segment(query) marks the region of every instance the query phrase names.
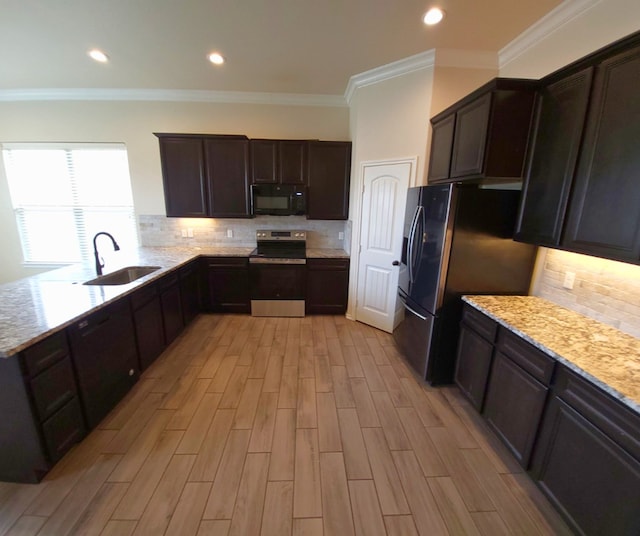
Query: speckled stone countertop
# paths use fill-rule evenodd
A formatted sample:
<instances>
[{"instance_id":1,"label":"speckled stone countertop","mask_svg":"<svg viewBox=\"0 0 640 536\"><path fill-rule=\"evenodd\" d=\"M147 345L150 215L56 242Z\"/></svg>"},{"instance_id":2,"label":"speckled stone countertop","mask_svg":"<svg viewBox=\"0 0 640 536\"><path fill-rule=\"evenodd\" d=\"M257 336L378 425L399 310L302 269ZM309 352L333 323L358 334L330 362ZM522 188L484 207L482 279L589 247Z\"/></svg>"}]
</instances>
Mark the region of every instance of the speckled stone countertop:
<instances>
[{"instance_id":1,"label":"speckled stone countertop","mask_svg":"<svg viewBox=\"0 0 640 536\"><path fill-rule=\"evenodd\" d=\"M495 320L500 324L529 342L582 376L593 382L635 411L640 413L640 340L609 326L538 297L528 296L464 296L463 300Z\"/></svg>"},{"instance_id":2,"label":"speckled stone countertop","mask_svg":"<svg viewBox=\"0 0 640 536\"><path fill-rule=\"evenodd\" d=\"M132 292L143 285L159 278L200 256L248 256L254 248L250 247L201 247L191 248L169 247L143 247L134 252L105 253L105 275L126 266L160 266L159 270L128 284L113 286L90 286L81 284L95 277L95 267L91 264L78 264L47 272L31 277L0 285L0 358L8 358L51 334L72 324L80 318ZM307 249L308 258L348 258L348 254L341 249Z\"/></svg>"},{"instance_id":3,"label":"speckled stone countertop","mask_svg":"<svg viewBox=\"0 0 640 536\"><path fill-rule=\"evenodd\" d=\"M348 259L350 254L340 249L320 248L307 248L306 253L307 258L337 258Z\"/></svg>"}]
</instances>

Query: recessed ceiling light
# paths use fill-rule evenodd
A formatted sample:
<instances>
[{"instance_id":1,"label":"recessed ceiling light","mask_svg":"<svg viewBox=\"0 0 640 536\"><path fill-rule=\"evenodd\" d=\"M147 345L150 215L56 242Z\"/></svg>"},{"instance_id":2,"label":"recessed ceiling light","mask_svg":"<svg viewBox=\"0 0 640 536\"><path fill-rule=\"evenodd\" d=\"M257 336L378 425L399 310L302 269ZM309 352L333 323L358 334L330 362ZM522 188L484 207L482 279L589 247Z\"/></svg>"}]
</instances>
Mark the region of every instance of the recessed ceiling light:
<instances>
[{"instance_id":1,"label":"recessed ceiling light","mask_svg":"<svg viewBox=\"0 0 640 536\"><path fill-rule=\"evenodd\" d=\"M427 25L434 25L439 23L444 17L444 11L437 7L433 7L427 11L428 12L424 15L423 22Z\"/></svg>"},{"instance_id":2,"label":"recessed ceiling light","mask_svg":"<svg viewBox=\"0 0 640 536\"><path fill-rule=\"evenodd\" d=\"M100 50L96 49L93 49L88 52L89 56L96 61L103 63L104 63L108 62L109 58L108 57L105 53Z\"/></svg>"},{"instance_id":3,"label":"recessed ceiling light","mask_svg":"<svg viewBox=\"0 0 640 536\"><path fill-rule=\"evenodd\" d=\"M217 52L212 53L208 55L208 60L212 63L216 65L220 65L224 63L225 59L221 54Z\"/></svg>"}]
</instances>

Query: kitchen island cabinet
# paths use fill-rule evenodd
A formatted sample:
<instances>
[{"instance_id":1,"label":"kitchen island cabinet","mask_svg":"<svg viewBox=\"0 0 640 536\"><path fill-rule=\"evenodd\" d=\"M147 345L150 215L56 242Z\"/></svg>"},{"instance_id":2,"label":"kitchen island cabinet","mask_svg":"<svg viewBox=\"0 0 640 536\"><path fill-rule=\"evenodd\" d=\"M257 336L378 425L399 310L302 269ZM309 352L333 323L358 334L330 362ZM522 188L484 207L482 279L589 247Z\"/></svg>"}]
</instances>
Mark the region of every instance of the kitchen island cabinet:
<instances>
[{"instance_id":1,"label":"kitchen island cabinet","mask_svg":"<svg viewBox=\"0 0 640 536\"><path fill-rule=\"evenodd\" d=\"M3 412L3 418L0 422L0 436L2 440L0 455L0 480L26 482L38 482L59 459L85 435L85 426L78 399L76 383L70 360L66 335L64 331L46 338L23 351L18 358L0 360L0 407Z\"/></svg>"}]
</instances>

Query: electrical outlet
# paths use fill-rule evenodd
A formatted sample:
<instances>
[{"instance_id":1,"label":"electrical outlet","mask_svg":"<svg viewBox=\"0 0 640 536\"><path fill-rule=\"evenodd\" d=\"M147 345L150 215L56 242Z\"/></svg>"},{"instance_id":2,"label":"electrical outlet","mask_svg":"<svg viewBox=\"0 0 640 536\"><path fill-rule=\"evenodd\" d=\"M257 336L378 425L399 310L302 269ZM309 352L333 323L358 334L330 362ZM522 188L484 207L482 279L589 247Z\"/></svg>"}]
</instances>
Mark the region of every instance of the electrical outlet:
<instances>
[{"instance_id":1,"label":"electrical outlet","mask_svg":"<svg viewBox=\"0 0 640 536\"><path fill-rule=\"evenodd\" d=\"M187 231L187 235L189 238L193 238L194 234L193 230L192 228L188 228Z\"/></svg>"},{"instance_id":2,"label":"electrical outlet","mask_svg":"<svg viewBox=\"0 0 640 536\"><path fill-rule=\"evenodd\" d=\"M233 230L231 229L227 229L227 238L233 238Z\"/></svg>"},{"instance_id":3,"label":"electrical outlet","mask_svg":"<svg viewBox=\"0 0 640 536\"><path fill-rule=\"evenodd\" d=\"M344 232L340 232L338 233L339 237L338 235L339 240L343 240L344 238Z\"/></svg>"},{"instance_id":4,"label":"electrical outlet","mask_svg":"<svg viewBox=\"0 0 640 536\"><path fill-rule=\"evenodd\" d=\"M185 238L188 236L187 233L187 229L183 229L185 228L181 229L181 235L184 239Z\"/></svg>"},{"instance_id":5,"label":"electrical outlet","mask_svg":"<svg viewBox=\"0 0 640 536\"><path fill-rule=\"evenodd\" d=\"M563 283L563 287L567 289L573 289L575 280L575 275L577 275L573 272L568 271L565 273L565 277Z\"/></svg>"}]
</instances>

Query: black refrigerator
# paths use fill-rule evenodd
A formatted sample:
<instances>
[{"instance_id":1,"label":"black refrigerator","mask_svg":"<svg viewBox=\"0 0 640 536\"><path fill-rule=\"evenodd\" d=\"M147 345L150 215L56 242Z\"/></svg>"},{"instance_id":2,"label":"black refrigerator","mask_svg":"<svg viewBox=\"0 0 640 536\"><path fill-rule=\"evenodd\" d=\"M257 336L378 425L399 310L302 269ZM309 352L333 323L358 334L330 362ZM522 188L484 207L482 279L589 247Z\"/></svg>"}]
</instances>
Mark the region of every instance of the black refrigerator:
<instances>
[{"instance_id":1,"label":"black refrigerator","mask_svg":"<svg viewBox=\"0 0 640 536\"><path fill-rule=\"evenodd\" d=\"M397 346L420 376L433 385L451 383L453 378L462 307L461 296L465 294L501 294L524 295L528 293L537 247L512 241L518 208L520 191L485 188L476 185L447 184L408 189L405 220L402 259L399 276L398 298L405 310L404 320L394 329L393 335Z\"/></svg>"}]
</instances>

